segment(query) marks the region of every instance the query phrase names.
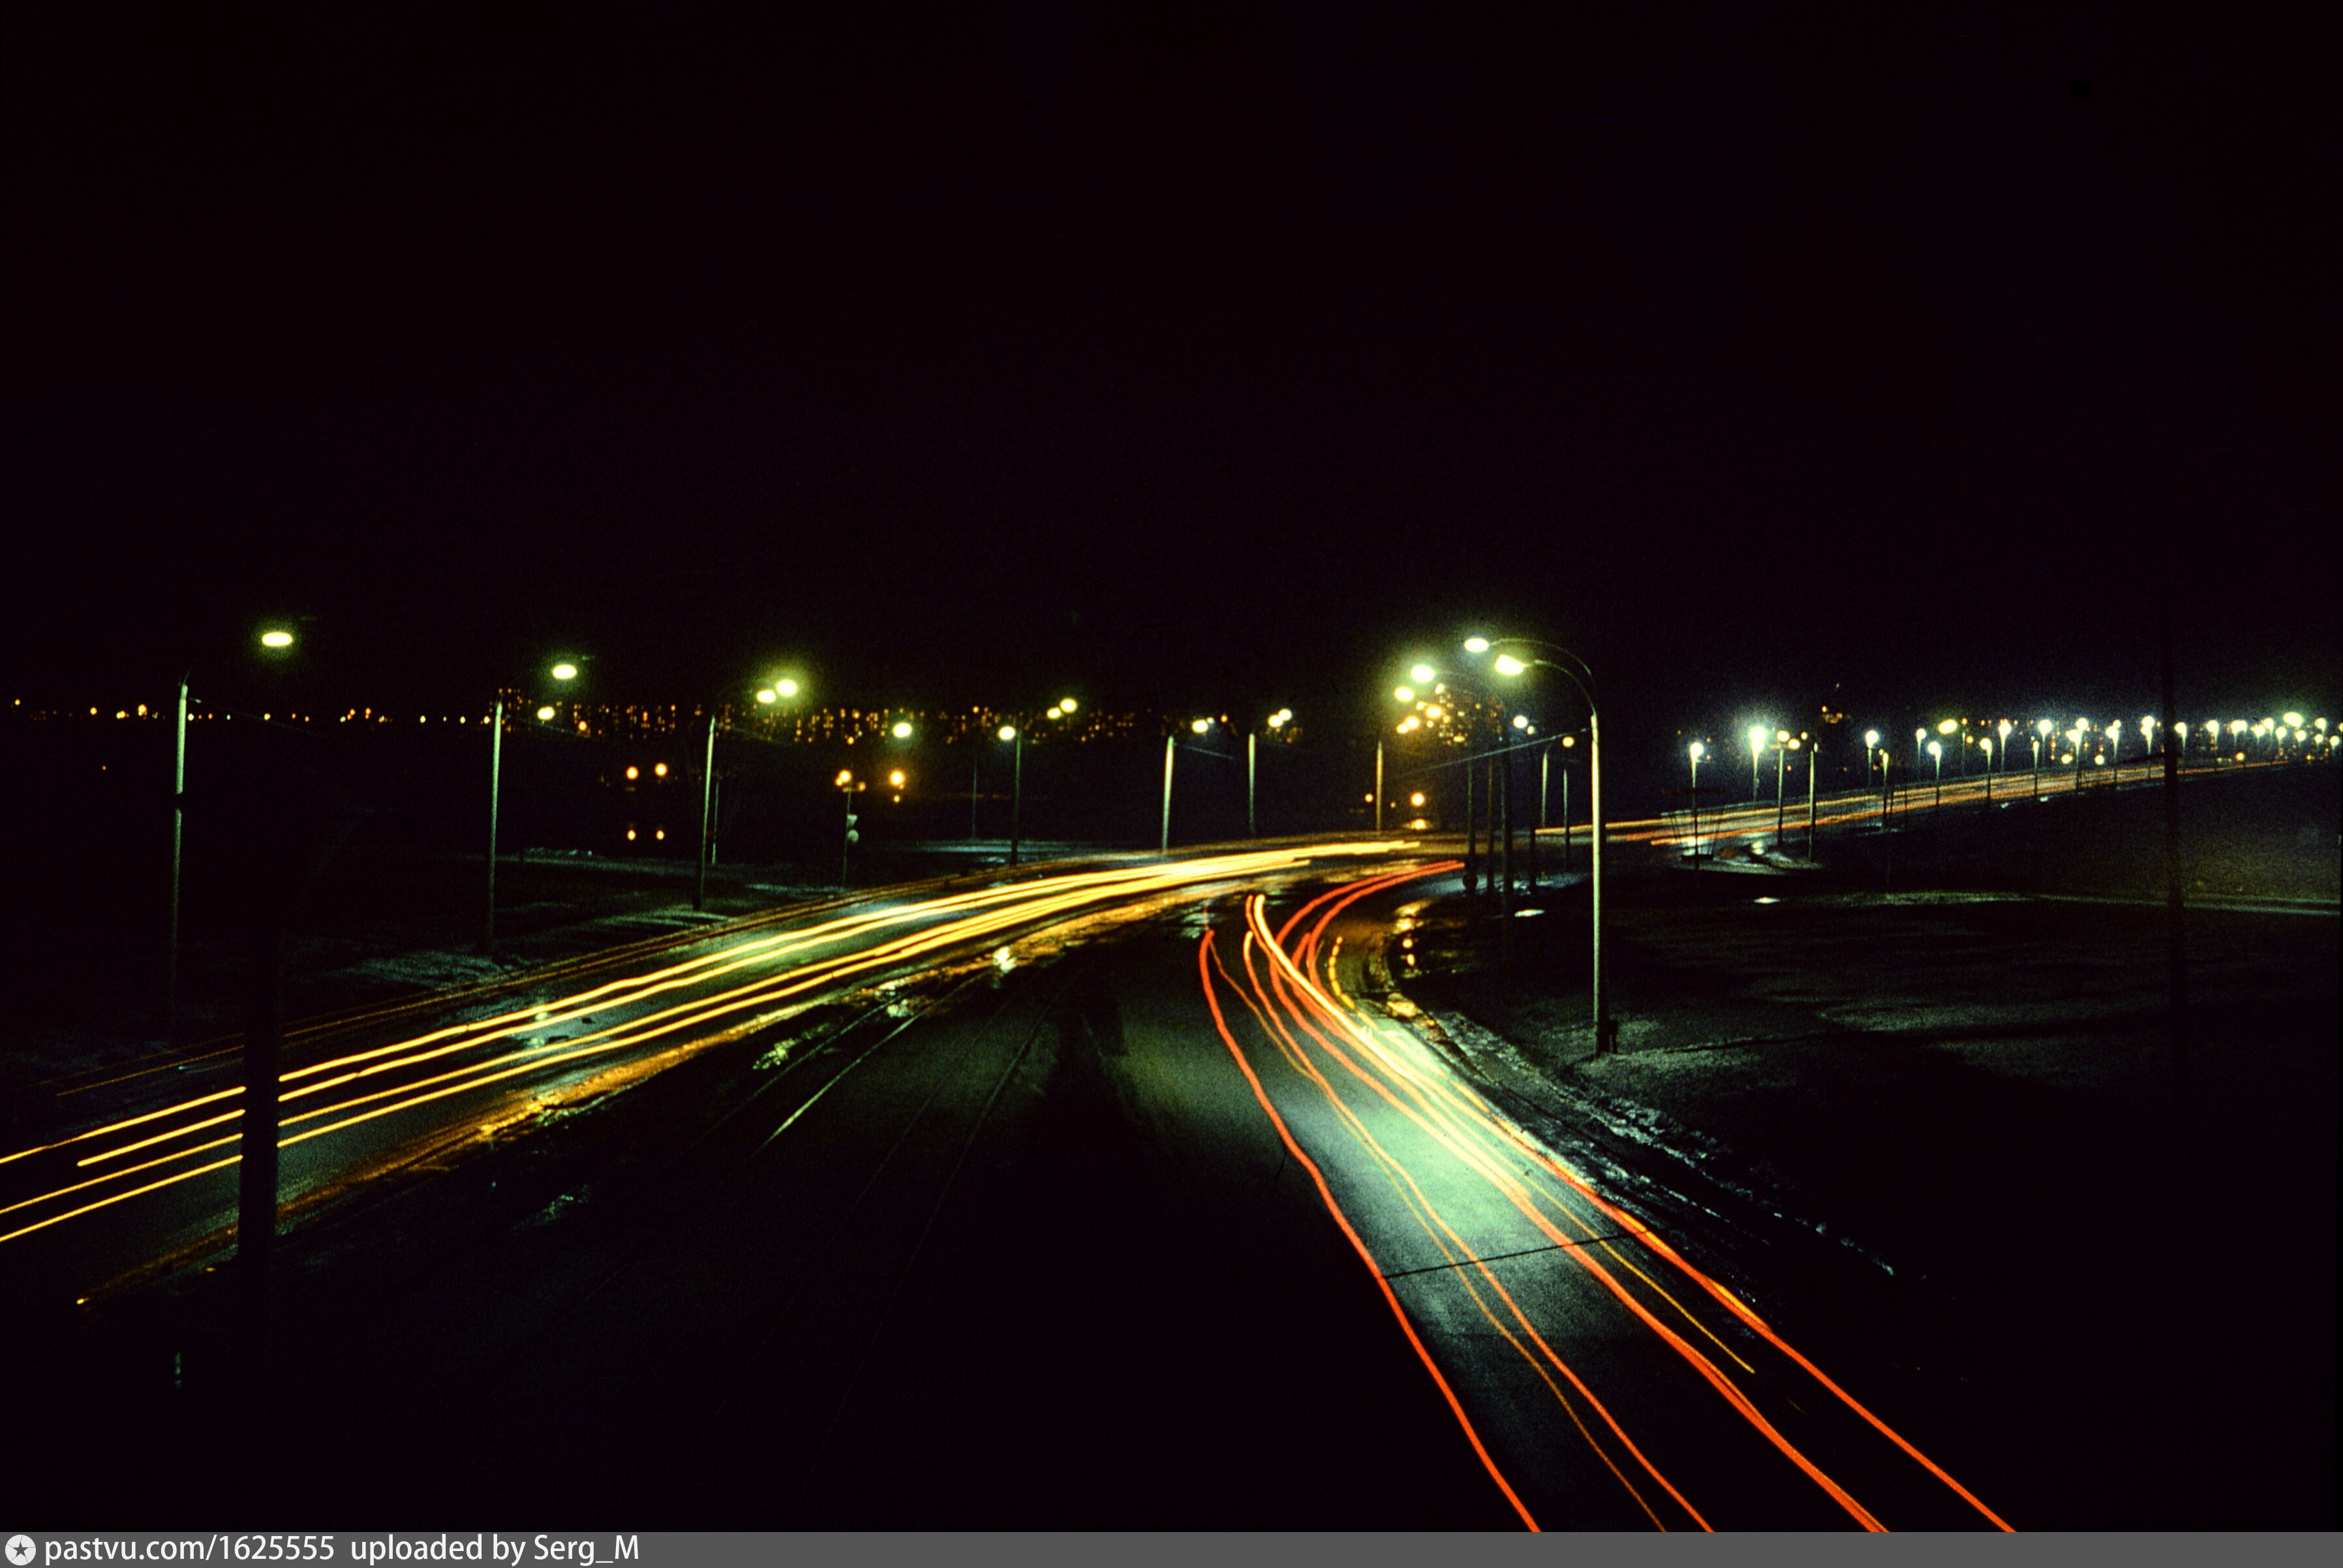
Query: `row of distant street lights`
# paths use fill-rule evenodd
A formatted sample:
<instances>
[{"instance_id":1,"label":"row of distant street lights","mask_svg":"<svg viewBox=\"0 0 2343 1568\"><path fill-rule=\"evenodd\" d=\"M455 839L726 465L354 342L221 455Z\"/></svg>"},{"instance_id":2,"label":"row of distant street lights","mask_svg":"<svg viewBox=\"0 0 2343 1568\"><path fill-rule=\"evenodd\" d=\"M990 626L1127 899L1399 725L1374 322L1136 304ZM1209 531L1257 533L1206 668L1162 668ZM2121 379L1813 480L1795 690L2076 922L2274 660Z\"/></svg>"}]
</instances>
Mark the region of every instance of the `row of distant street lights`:
<instances>
[{"instance_id":1,"label":"row of distant street lights","mask_svg":"<svg viewBox=\"0 0 2343 1568\"><path fill-rule=\"evenodd\" d=\"M2293 746L2298 755L2331 755L2343 732L2322 717L2310 718L2290 711L2258 720L2207 720L2193 729L2217 768L2227 754L2238 762L2247 760L2248 741L2264 761ZM2035 794L2038 797L2046 747L2055 766L2073 766L2079 782L2084 758L2091 756L2095 766L2120 765L2125 721L2114 719L2100 726L2082 717L2062 731L2055 719L2036 719L2027 736ZM1962 776L1969 774L1968 749L1974 748L1981 761L1990 800L1996 767L2005 779L2011 769L2016 724L2006 718L1995 722L1987 735L1971 735L1966 721L1950 718L1938 721L1934 736L1926 726L1915 729L1913 755L1931 760L1936 803L1941 804L1943 762L1948 745L1960 749ZM1751 800L1760 798L1759 769L1765 750L1771 748L1776 755L1776 842L1783 835L1787 754L1806 749L1810 803L1809 854L1816 757L1812 735L1754 723L1745 731L1752 767ZM1865 731L1866 780L1876 773L1885 811L1893 761L1878 729ZM1686 749L1694 797L1693 853L1697 857L1698 769L1709 754L1705 742L1694 740ZM2143 759L2159 755L2154 741L2159 720L2150 713L2139 720ZM2181 758L2187 757L2193 726L2177 719L2172 727ZM2087 743L2094 732L2106 737L2106 752L2094 755ZM2065 740L2068 749L2060 754L2054 742ZM2235 751L2219 744L2226 733Z\"/></svg>"},{"instance_id":2,"label":"row of distant street lights","mask_svg":"<svg viewBox=\"0 0 2343 1568\"><path fill-rule=\"evenodd\" d=\"M171 864L165 990L166 1013L176 1013L187 727L193 666L181 678L176 718ZM491 700L488 818L481 950L493 952L496 939L497 869L501 799L501 751L506 716L506 696L500 689ZM1067 695L1051 705L1038 719L1021 719L999 725L997 739L1013 749L1010 864L1021 863L1022 848L1022 752L1027 735L1042 720L1062 723L1079 712L1078 699ZM701 821L693 908L705 908L707 871L712 846L715 776L714 750L720 720L713 710L708 715L701 779ZM850 769L840 769L833 781L846 801L841 864L841 879L850 877L853 846L860 840L855 797L869 786ZM777 675L753 690L756 704L769 710L799 699L805 689L795 676ZM1257 834L1257 746L1261 729L1247 732L1247 829ZM557 658L543 668L552 681L566 686L581 678L586 659L581 656ZM259 631L257 644L271 656L294 648L297 635L287 628L273 625ZM1161 847L1168 853L1174 739L1166 737ZM1266 729L1273 734L1294 721L1292 709L1282 709L1266 717ZM890 722L888 736L900 742L916 732L908 718ZM533 714L539 723L552 723L560 714L557 703L539 702ZM899 794L910 782L902 769L889 771L887 782ZM1199 737L1213 728L1215 719L1197 717L1189 727ZM977 792L971 778L971 812Z\"/></svg>"}]
</instances>

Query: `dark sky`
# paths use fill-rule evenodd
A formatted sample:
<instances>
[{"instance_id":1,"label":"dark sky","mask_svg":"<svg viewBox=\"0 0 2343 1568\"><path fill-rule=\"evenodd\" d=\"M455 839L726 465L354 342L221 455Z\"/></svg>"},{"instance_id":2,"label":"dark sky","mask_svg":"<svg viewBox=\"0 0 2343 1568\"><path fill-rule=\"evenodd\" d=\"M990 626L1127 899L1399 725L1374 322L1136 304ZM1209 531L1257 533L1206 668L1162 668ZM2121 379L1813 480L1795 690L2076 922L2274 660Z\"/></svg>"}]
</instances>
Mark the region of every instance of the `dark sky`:
<instances>
[{"instance_id":1,"label":"dark sky","mask_svg":"<svg viewBox=\"0 0 2343 1568\"><path fill-rule=\"evenodd\" d=\"M33 693L159 685L266 610L311 616L304 650L356 700L483 692L558 647L592 649L608 690L728 696L772 658L800 659L830 699L1021 702L1070 685L1101 701L1329 704L1376 689L1391 659L1474 622L1569 642L1603 672L1607 699L1668 725L1742 704L2150 701L2158 574L2178 584L2182 700L2337 703L2336 610L2338 70L2332 8L2157 5L1322 7L1184 1L1099 5L11 5L5 22L10 670Z\"/></svg>"}]
</instances>

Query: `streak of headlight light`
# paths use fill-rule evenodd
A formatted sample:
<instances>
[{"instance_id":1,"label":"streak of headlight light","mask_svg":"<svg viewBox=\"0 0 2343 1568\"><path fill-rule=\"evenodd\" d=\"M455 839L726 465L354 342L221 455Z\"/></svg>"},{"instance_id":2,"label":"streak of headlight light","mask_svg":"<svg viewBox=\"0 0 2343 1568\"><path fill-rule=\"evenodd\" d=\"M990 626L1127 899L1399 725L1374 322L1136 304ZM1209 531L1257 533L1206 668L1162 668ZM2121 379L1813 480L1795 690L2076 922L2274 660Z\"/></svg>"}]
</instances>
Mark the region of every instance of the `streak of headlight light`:
<instances>
[{"instance_id":1,"label":"streak of headlight light","mask_svg":"<svg viewBox=\"0 0 2343 1568\"><path fill-rule=\"evenodd\" d=\"M1406 1061L1380 1042L1371 1022L1341 990L1334 973L1334 957L1331 954L1325 962L1327 986L1343 1001L1345 1011L1329 1015L1389 1070L1408 1075L1420 1085L1426 1075L1416 1073ZM1526 1141L1526 1135L1477 1095L1445 1075L1434 1084L1453 1111L1463 1113L1470 1125L1495 1126L1518 1145ZM1606 1242L1596 1243L1634 1274L1717 1348L1754 1377L1756 1371L1644 1270ZM1379 884L1363 884L1322 914L1307 942L1313 950L1318 931ZM1588 1239L1594 1239L1594 1231L1554 1200L1551 1200L1564 1218L1588 1230ZM1281 940L1292 930L1292 920L1280 930Z\"/></svg>"},{"instance_id":2,"label":"streak of headlight light","mask_svg":"<svg viewBox=\"0 0 2343 1568\"><path fill-rule=\"evenodd\" d=\"M1670 1347L1749 1423L1820 1486L1867 1531L1885 1528L1847 1492L1780 1433L1724 1372L1659 1320L1600 1264L1586 1256L1538 1211L1511 1175L1403 1106L1380 1081L1324 1041L1332 1053L1393 1109L1482 1174L1537 1228ZM1258 926L1273 960L1302 993L1324 998L1268 935L1265 921Z\"/></svg>"},{"instance_id":3,"label":"streak of headlight light","mask_svg":"<svg viewBox=\"0 0 2343 1568\"><path fill-rule=\"evenodd\" d=\"M859 958L843 960L780 991L754 995L748 1005L759 1005L941 946L955 945L1007 925L1019 924L1102 899L1123 888L1151 884L1165 889L1235 875L1295 868L1320 857L1388 853L1413 848L1412 840L1374 840L1235 855L1153 867L1071 875L1005 889L990 890L829 924L819 934L797 933L752 944L758 950L752 959L722 965L695 978L701 980L773 957L770 948L790 944L799 949L836 934L840 928L864 927L932 915L938 909L1015 901L1015 907L976 920L950 923ZM279 1140L280 1148L557 1063L643 1043L737 1009L738 999L756 990L750 986L735 990L726 999L705 999L618 1028L639 1032L586 1038L557 1051L544 1045L482 1063L314 1110L288 1120L287 1126L319 1116L332 1116L374 1101L407 1094L409 1098L332 1124ZM470 1040L323 1083L308 1085L284 1098L291 1099L325 1090L396 1066L407 1066L496 1038L509 1031L493 1026L525 1020L537 1028L564 1020L532 1006L498 1019L419 1037L426 1043L468 1029L473 1031ZM2 1242L68 1218L236 1162L232 1160L207 1165L0 1236ZM317 1064L286 1075L287 1079L356 1061L367 1060L418 1042L409 1041ZM108 1181L202 1151L233 1140L220 1140L96 1180ZM631 983L640 986L646 976L598 988L568 1017L581 1016L585 1008ZM241 1091L227 1091L113 1125L116 1129ZM677 970L709 967L711 960L729 959L734 949L657 972L658 977L669 977ZM94 1181L62 1189L9 1206L19 1209L96 1184ZM675 988L675 982L664 982L638 990L637 997ZM642 1031L643 1024L671 1019L665 1028ZM447 1085L429 1094L417 1095L414 1091L435 1084ZM729 999L736 1007L709 1005ZM447 1084L448 1079L468 1079L464 1082ZM198 1130L189 1126L173 1136Z\"/></svg>"},{"instance_id":4,"label":"streak of headlight light","mask_svg":"<svg viewBox=\"0 0 2343 1568\"><path fill-rule=\"evenodd\" d=\"M1258 909L1249 909L1244 962L1248 980L1262 1002L1256 1008L1232 979L1231 982L1296 1071L1317 1087L1333 1112L1393 1183L1400 1197L1437 1249L1453 1262L1463 1252L1549 1362L1567 1378L1639 1463L1704 1531L1710 1528L1704 1518L1641 1451L1610 1411L1546 1341L1484 1261L1475 1257L1443 1219L1406 1167L1381 1143L1285 1030L1264 1010L1271 1005L1268 991L1252 970L1251 954L1257 949L1274 949ZM1657 1526L1661 1523L1642 1495L1589 1432L1540 1364L1500 1322L1465 1277L1458 1277L1482 1313L1545 1382L1589 1444ZM1454 1244L1453 1250L1433 1232L1434 1226ZM1234 1050L1233 1040L1223 1030L1223 1037Z\"/></svg>"},{"instance_id":5,"label":"streak of headlight light","mask_svg":"<svg viewBox=\"0 0 2343 1568\"><path fill-rule=\"evenodd\" d=\"M1216 1026L1287 1150L1299 1166L1309 1171L1327 1208L1374 1278L1391 1310L1423 1365L1432 1376L1482 1462L1523 1521L1534 1531L1540 1527L1496 1464L1453 1391L1430 1354L1369 1249L1334 1201L1323 1175L1292 1135L1230 1032L1211 982L1210 969L1202 967L1212 961L1212 934L1208 931L1200 943L1200 962L1206 999Z\"/></svg>"}]
</instances>

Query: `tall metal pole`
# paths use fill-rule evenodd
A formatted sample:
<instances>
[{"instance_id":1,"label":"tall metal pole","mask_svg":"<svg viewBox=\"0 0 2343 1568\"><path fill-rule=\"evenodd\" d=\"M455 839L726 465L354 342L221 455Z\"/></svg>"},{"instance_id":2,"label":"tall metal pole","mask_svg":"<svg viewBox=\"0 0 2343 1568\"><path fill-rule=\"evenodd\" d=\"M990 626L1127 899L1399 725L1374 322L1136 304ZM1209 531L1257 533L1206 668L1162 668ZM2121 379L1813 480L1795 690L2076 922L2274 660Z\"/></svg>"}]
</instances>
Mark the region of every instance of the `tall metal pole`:
<instances>
[{"instance_id":1,"label":"tall metal pole","mask_svg":"<svg viewBox=\"0 0 2343 1568\"><path fill-rule=\"evenodd\" d=\"M1809 810L1807 829L1806 858L1810 864L1814 863L1817 810L1815 767L1818 759L1815 749L1810 747L1808 750L1809 772Z\"/></svg>"},{"instance_id":2,"label":"tall metal pole","mask_svg":"<svg viewBox=\"0 0 2343 1568\"><path fill-rule=\"evenodd\" d=\"M2161 674L2160 706L2166 740L2163 757L2167 922L2167 966L2172 1111L2176 1129L2185 1121L2190 1093L2189 1036L2184 918L2185 883L2179 826L2179 756L2172 742L2177 713L2171 601L2167 587L2159 595L2159 629Z\"/></svg>"},{"instance_id":3,"label":"tall metal pole","mask_svg":"<svg viewBox=\"0 0 2343 1568\"><path fill-rule=\"evenodd\" d=\"M1691 781L1691 823L1690 853L1694 872L1699 869L1698 798L1697 776L1699 757L1695 754L1689 757Z\"/></svg>"},{"instance_id":4,"label":"tall metal pole","mask_svg":"<svg viewBox=\"0 0 2343 1568\"><path fill-rule=\"evenodd\" d=\"M1503 835L1503 847L1501 862L1503 890L1501 902L1502 913L1508 918L1512 915L1514 872L1513 855L1513 826L1512 806L1512 754L1501 745L1503 731L1500 730L1500 750L1492 762L1501 769L1497 777L1500 809L1502 813Z\"/></svg>"},{"instance_id":5,"label":"tall metal pole","mask_svg":"<svg viewBox=\"0 0 2343 1568\"><path fill-rule=\"evenodd\" d=\"M1775 749L1777 753L1777 817L1775 844L1777 853L1785 830L1785 788L1786 741L1777 741Z\"/></svg>"},{"instance_id":6,"label":"tall metal pole","mask_svg":"<svg viewBox=\"0 0 2343 1568\"><path fill-rule=\"evenodd\" d=\"M487 850L486 903L482 950L485 954L494 953L500 792L500 758L504 705L500 692L492 704L490 777Z\"/></svg>"},{"instance_id":7,"label":"tall metal pole","mask_svg":"<svg viewBox=\"0 0 2343 1568\"><path fill-rule=\"evenodd\" d=\"M236 1272L241 1381L251 1436L261 1441L270 1430L272 1378L271 1261L278 1201L283 952L287 892L271 885L255 892L248 918L243 1055L243 1093L239 1121ZM266 1493L267 1466L262 1465L253 1474L256 1490Z\"/></svg>"},{"instance_id":8,"label":"tall metal pole","mask_svg":"<svg viewBox=\"0 0 2343 1568\"><path fill-rule=\"evenodd\" d=\"M1598 714L1590 696L1590 754L1592 835L1593 977L1593 1007L1597 1054L1606 1053L1613 1048L1611 1025L1606 1009L1602 938L1604 845L1606 834L1603 806Z\"/></svg>"},{"instance_id":9,"label":"tall metal pole","mask_svg":"<svg viewBox=\"0 0 2343 1568\"><path fill-rule=\"evenodd\" d=\"M1248 838L1257 837L1255 809L1255 758L1257 736L1249 730L1247 737L1247 774Z\"/></svg>"},{"instance_id":10,"label":"tall metal pole","mask_svg":"<svg viewBox=\"0 0 2343 1568\"><path fill-rule=\"evenodd\" d=\"M1161 821L1161 853L1168 854L1170 817L1173 770L1175 738L1168 734L1165 742Z\"/></svg>"},{"instance_id":11,"label":"tall metal pole","mask_svg":"<svg viewBox=\"0 0 2343 1568\"><path fill-rule=\"evenodd\" d=\"M1467 833L1467 844L1463 880L1467 895L1475 894L1478 890L1477 793L1474 760L1468 757L1465 762L1464 787L1464 799Z\"/></svg>"},{"instance_id":12,"label":"tall metal pole","mask_svg":"<svg viewBox=\"0 0 2343 1568\"><path fill-rule=\"evenodd\" d=\"M1012 866L1019 865L1021 849L1021 753L1024 730L1021 725L1012 738L1012 802L1011 839L1009 863Z\"/></svg>"},{"instance_id":13,"label":"tall metal pole","mask_svg":"<svg viewBox=\"0 0 2343 1568\"><path fill-rule=\"evenodd\" d=\"M182 869L182 849L185 797L185 763L189 701L188 680L184 675L177 691L172 795L171 864L167 918L165 988L165 1021L167 1033L176 1034Z\"/></svg>"},{"instance_id":14,"label":"tall metal pole","mask_svg":"<svg viewBox=\"0 0 2343 1568\"><path fill-rule=\"evenodd\" d=\"M696 912L704 909L706 881L714 826L713 809L714 764L718 718L712 709L708 718L703 773L702 808L693 904Z\"/></svg>"},{"instance_id":15,"label":"tall metal pole","mask_svg":"<svg viewBox=\"0 0 2343 1568\"><path fill-rule=\"evenodd\" d=\"M1573 850L1573 826L1569 805L1568 775L1565 768L1562 779L1561 802L1564 830L1563 866L1566 874Z\"/></svg>"},{"instance_id":16,"label":"tall metal pole","mask_svg":"<svg viewBox=\"0 0 2343 1568\"><path fill-rule=\"evenodd\" d=\"M1379 836L1383 830L1384 777L1384 743L1379 739L1375 750L1375 778L1373 809L1374 830Z\"/></svg>"},{"instance_id":17,"label":"tall metal pole","mask_svg":"<svg viewBox=\"0 0 2343 1568\"><path fill-rule=\"evenodd\" d=\"M970 824L968 837L972 844L976 839L978 832L978 796L982 743L980 739L972 747L970 802Z\"/></svg>"}]
</instances>

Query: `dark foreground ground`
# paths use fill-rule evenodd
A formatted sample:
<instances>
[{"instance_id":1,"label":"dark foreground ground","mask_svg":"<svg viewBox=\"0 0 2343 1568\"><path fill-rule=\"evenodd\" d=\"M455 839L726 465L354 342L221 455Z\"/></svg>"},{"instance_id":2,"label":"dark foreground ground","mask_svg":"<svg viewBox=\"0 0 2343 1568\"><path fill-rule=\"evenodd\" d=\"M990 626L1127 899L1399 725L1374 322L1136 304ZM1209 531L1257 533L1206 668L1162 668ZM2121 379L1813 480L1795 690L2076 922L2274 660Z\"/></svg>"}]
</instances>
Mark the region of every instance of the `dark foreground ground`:
<instances>
[{"instance_id":1,"label":"dark foreground ground","mask_svg":"<svg viewBox=\"0 0 2343 1568\"><path fill-rule=\"evenodd\" d=\"M1771 1309L1887 1382L1915 1373L1923 1426L1995 1432L1972 1484L2024 1526L2138 1529L2332 1528L2338 925L2333 904L2332 777L2237 810L2198 867L2261 864L2273 874L2220 888L2234 897L2276 882L2300 908L2192 910L2186 921L2190 1050L2184 1081L2170 1048L2165 910L2138 895L2148 809L2061 841L2013 824L2001 845L1972 836L1936 861L1906 850L1897 894L1875 891L1876 853L1813 874L1684 873L1625 881L1614 897L1608 954L1623 1050L1596 1060L1588 1052L1584 904L1562 897L1545 915L1513 920L1510 970L1499 920L1437 909L1394 966L1396 982L1555 1134L1674 1187L1683 1224ZM2016 867L2057 893L1977 890Z\"/></svg>"}]
</instances>

